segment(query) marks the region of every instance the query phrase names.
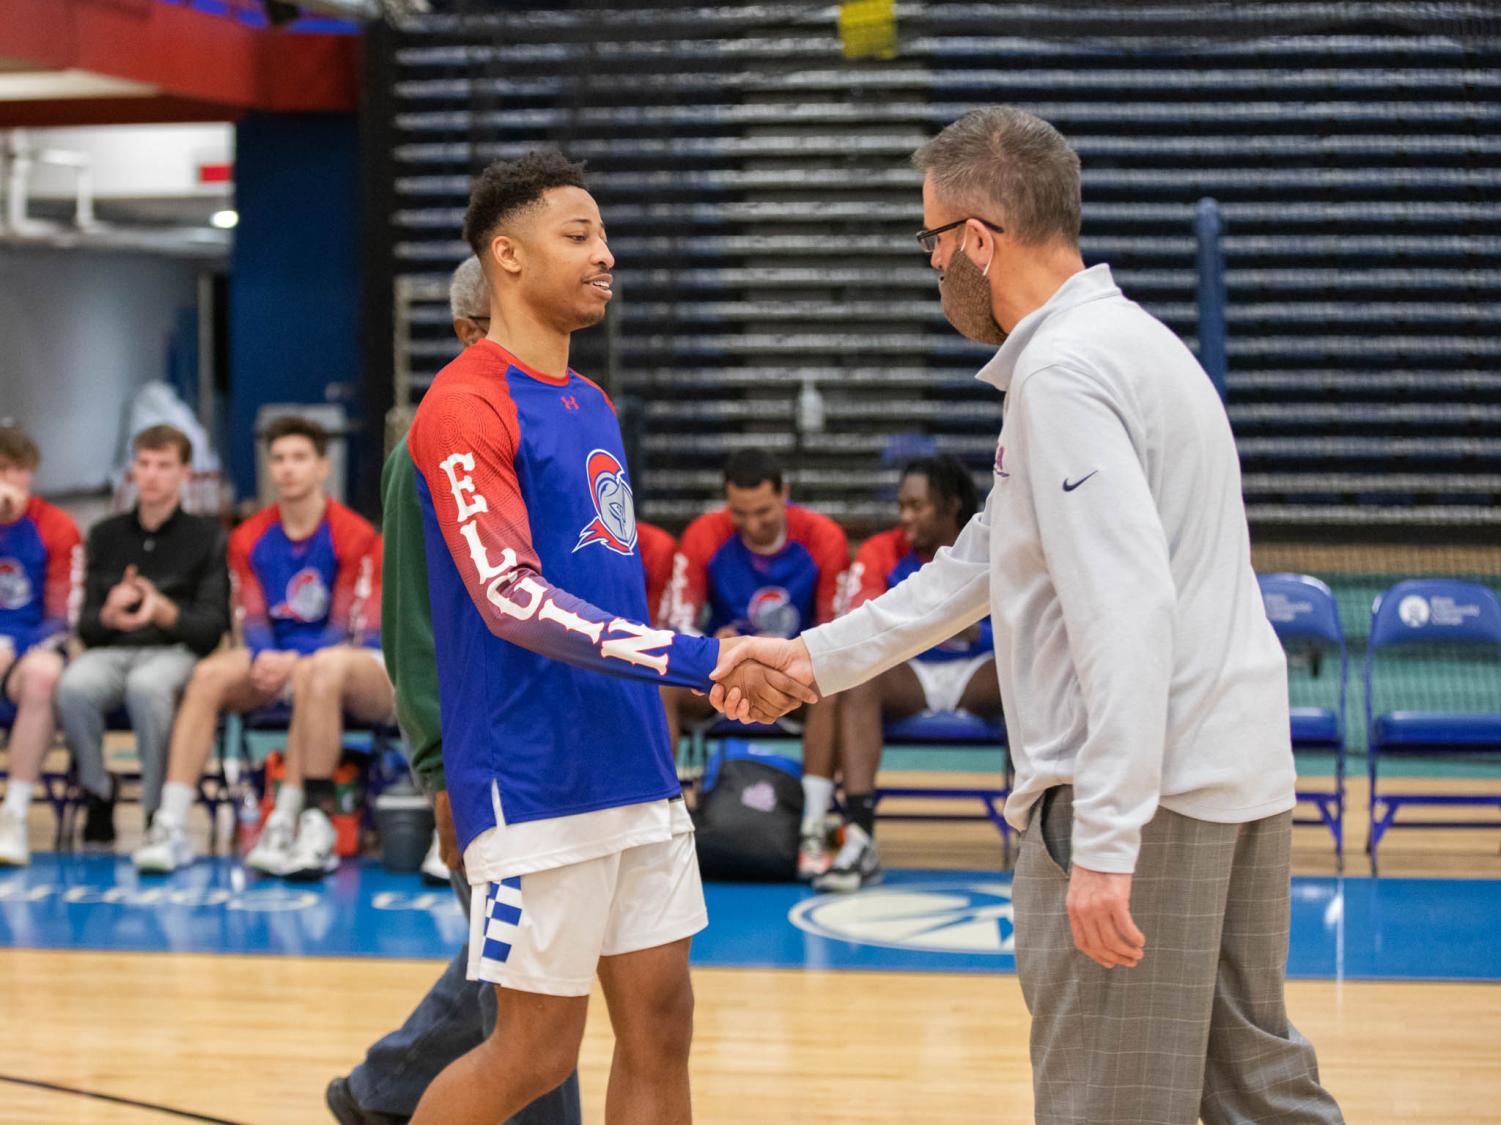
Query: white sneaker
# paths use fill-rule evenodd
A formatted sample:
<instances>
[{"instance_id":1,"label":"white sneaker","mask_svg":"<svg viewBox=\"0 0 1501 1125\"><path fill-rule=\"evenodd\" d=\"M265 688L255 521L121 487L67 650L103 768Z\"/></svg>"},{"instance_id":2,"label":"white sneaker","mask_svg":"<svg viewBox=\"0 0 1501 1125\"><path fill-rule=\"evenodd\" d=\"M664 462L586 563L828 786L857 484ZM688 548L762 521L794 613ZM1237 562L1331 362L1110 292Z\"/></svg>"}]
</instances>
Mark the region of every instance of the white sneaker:
<instances>
[{"instance_id":1,"label":"white sneaker","mask_svg":"<svg viewBox=\"0 0 1501 1125\"><path fill-rule=\"evenodd\" d=\"M9 808L0 807L0 866L25 866L29 864L29 844L27 819L25 815L14 813Z\"/></svg>"},{"instance_id":2,"label":"white sneaker","mask_svg":"<svg viewBox=\"0 0 1501 1125\"><path fill-rule=\"evenodd\" d=\"M279 876L285 873L293 844L295 827L291 821L273 814L269 817L258 841L245 858L246 865L265 874Z\"/></svg>"},{"instance_id":3,"label":"white sneaker","mask_svg":"<svg viewBox=\"0 0 1501 1125\"><path fill-rule=\"evenodd\" d=\"M421 865L420 871L424 881L437 885L447 885L450 881L450 871L441 858L441 848L438 835L435 830L430 848Z\"/></svg>"},{"instance_id":4,"label":"white sneaker","mask_svg":"<svg viewBox=\"0 0 1501 1125\"><path fill-rule=\"evenodd\" d=\"M873 839L859 826L852 823L845 828L845 841L829 870L813 880L815 890L827 893L848 893L879 883L883 877L877 848Z\"/></svg>"},{"instance_id":5,"label":"white sneaker","mask_svg":"<svg viewBox=\"0 0 1501 1125\"><path fill-rule=\"evenodd\" d=\"M336 832L328 816L319 809L306 809L300 816L295 841L286 860L286 865L282 873L288 879L300 881L317 881L338 868L339 860L335 850L337 837Z\"/></svg>"},{"instance_id":6,"label":"white sneaker","mask_svg":"<svg viewBox=\"0 0 1501 1125\"><path fill-rule=\"evenodd\" d=\"M138 871L145 874L168 874L193 862L195 853L183 826L176 824L158 814L147 835L146 842L132 853L132 859Z\"/></svg>"}]
</instances>

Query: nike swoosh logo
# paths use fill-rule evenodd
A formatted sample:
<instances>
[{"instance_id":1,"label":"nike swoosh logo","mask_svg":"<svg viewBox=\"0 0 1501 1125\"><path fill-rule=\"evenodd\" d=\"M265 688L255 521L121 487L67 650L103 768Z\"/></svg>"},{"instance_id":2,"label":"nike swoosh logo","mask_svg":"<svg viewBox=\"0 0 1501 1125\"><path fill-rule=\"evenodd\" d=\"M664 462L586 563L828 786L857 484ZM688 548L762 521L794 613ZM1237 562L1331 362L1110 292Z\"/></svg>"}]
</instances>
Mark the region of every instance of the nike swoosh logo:
<instances>
[{"instance_id":1,"label":"nike swoosh logo","mask_svg":"<svg viewBox=\"0 0 1501 1125\"><path fill-rule=\"evenodd\" d=\"M1062 484L1063 492L1072 492L1096 474L1100 470L1095 470L1076 481L1071 482L1065 478Z\"/></svg>"}]
</instances>

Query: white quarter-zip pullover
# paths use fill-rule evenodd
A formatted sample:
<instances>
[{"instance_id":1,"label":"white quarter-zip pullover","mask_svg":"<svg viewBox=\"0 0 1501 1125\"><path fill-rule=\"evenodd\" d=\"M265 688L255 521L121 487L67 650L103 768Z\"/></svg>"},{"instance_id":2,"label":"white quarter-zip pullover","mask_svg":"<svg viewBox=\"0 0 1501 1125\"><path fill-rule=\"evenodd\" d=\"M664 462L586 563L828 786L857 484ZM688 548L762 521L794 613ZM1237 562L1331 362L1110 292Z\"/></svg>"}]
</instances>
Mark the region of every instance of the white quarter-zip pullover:
<instances>
[{"instance_id":1,"label":"white quarter-zip pullover","mask_svg":"<svg viewBox=\"0 0 1501 1125\"><path fill-rule=\"evenodd\" d=\"M1120 292L1104 264L1071 276L1043 306L1024 317L978 377L1005 393L993 489L955 544L906 581L837 621L803 633L822 692L838 693L916 654L991 613L1015 782L1005 816L1020 831L1043 790L1062 783L1074 785L1073 859L1091 870L1126 874L1134 869L1142 828L1160 806L1207 822L1248 822L1285 811L1295 804L1284 655L1265 613L1251 564L1237 453L1224 408L1194 356L1171 331Z\"/></svg>"}]
</instances>

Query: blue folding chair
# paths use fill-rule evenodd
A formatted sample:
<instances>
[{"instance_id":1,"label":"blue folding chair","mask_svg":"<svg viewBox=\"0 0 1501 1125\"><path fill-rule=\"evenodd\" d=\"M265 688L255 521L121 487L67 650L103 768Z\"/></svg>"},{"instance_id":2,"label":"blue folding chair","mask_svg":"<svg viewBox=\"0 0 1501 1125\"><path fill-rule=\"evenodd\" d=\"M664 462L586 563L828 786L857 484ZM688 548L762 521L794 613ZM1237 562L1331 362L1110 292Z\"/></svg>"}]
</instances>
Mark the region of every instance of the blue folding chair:
<instances>
[{"instance_id":1,"label":"blue folding chair","mask_svg":"<svg viewBox=\"0 0 1501 1125\"><path fill-rule=\"evenodd\" d=\"M1280 573L1258 577L1268 618L1290 656L1306 651L1312 661L1320 660L1324 647L1337 651L1339 662L1337 688L1317 705L1301 705L1290 708L1292 746L1295 752L1333 753L1335 758L1335 783L1332 791L1298 786L1296 800L1314 805L1318 817L1295 818L1294 824L1327 826L1333 836L1338 870L1343 871L1343 835L1346 786L1346 706L1348 682L1347 649L1335 596L1326 583L1305 574Z\"/></svg>"},{"instance_id":2,"label":"blue folding chair","mask_svg":"<svg viewBox=\"0 0 1501 1125\"><path fill-rule=\"evenodd\" d=\"M1004 848L1009 857L1012 830L1002 814L1011 786L1012 776L1004 724L985 720L965 712L934 712L917 715L886 724L883 735L885 745L989 746L999 750L1002 760L1002 783L998 786L878 786L875 795L878 805L886 798L952 799L979 801L984 812L962 813L879 812L883 819L918 821L990 821L1001 835Z\"/></svg>"},{"instance_id":3,"label":"blue folding chair","mask_svg":"<svg viewBox=\"0 0 1501 1125\"><path fill-rule=\"evenodd\" d=\"M1370 635L1364 663L1371 824L1368 848L1375 873L1379 843L1387 831L1394 828L1501 828L1501 819L1423 820L1397 821L1402 806L1489 807L1501 812L1501 795L1378 792L1379 762L1388 757L1454 755L1473 756L1501 754L1501 606L1492 590L1477 583L1448 579L1417 579L1397 583L1378 596L1373 604ZM1425 671L1432 678L1434 666L1442 670L1449 662L1449 690L1456 693L1455 676L1478 680L1483 688L1466 709L1401 709L1393 703L1411 701Z\"/></svg>"}]
</instances>

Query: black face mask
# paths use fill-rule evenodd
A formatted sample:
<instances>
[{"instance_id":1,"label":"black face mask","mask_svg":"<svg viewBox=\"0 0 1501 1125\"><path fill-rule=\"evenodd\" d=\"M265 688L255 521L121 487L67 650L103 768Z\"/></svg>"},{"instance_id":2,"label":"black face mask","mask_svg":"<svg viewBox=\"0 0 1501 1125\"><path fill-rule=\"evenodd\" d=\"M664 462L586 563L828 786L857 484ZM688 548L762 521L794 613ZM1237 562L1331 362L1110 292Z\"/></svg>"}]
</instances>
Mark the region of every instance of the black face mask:
<instances>
[{"instance_id":1,"label":"black face mask","mask_svg":"<svg viewBox=\"0 0 1501 1125\"><path fill-rule=\"evenodd\" d=\"M1009 334L998 325L991 308L991 294L986 278L989 267L983 272L964 254L962 244L952 257L940 280L941 303L946 318L961 335L976 342L1000 346Z\"/></svg>"}]
</instances>

